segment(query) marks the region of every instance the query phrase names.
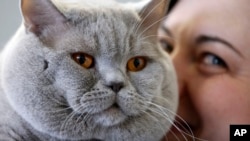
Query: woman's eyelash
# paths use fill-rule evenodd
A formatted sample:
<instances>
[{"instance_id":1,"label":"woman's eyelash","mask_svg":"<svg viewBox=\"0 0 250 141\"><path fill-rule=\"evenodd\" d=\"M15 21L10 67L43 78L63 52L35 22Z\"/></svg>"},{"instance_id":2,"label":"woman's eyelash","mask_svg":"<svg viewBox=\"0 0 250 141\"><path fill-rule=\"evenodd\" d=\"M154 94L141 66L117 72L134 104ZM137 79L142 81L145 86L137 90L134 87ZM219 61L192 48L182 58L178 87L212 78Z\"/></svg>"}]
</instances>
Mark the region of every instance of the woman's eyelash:
<instances>
[{"instance_id":1,"label":"woman's eyelash","mask_svg":"<svg viewBox=\"0 0 250 141\"><path fill-rule=\"evenodd\" d=\"M205 63L207 65L215 65L221 67L226 68L228 67L224 60L217 56L217 55L210 53L205 53L203 54L201 59L202 63Z\"/></svg>"}]
</instances>

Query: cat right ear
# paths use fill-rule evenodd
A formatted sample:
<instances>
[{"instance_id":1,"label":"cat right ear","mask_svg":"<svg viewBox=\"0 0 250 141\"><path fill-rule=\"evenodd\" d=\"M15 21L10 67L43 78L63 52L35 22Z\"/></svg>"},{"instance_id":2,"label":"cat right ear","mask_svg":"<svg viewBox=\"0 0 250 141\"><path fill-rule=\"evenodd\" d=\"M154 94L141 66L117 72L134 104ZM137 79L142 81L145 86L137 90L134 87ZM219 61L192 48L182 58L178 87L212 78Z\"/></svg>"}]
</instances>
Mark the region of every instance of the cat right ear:
<instances>
[{"instance_id":1,"label":"cat right ear","mask_svg":"<svg viewBox=\"0 0 250 141\"><path fill-rule=\"evenodd\" d=\"M152 35L157 35L157 32L161 22L164 18L165 15L167 11L170 0L144 0L145 2L143 3L147 5L143 6L139 12L139 14L142 20L140 21L142 22L141 27L143 29L143 33L145 32ZM152 36L152 38L156 38L156 36Z\"/></svg>"},{"instance_id":2,"label":"cat right ear","mask_svg":"<svg viewBox=\"0 0 250 141\"><path fill-rule=\"evenodd\" d=\"M28 31L32 32L38 36L40 35L47 26L61 24L66 22L66 19L62 13L54 6L50 0L21 0L21 8L22 14L24 21L25 26Z\"/></svg>"}]
</instances>

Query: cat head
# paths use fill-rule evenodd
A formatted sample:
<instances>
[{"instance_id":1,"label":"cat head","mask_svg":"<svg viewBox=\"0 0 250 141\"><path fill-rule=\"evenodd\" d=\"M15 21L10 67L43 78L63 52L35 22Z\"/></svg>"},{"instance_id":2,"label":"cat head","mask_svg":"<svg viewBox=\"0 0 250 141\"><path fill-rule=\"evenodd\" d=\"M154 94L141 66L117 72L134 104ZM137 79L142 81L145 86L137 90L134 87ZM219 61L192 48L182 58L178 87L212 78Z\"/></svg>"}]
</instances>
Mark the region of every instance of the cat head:
<instances>
[{"instance_id":1,"label":"cat head","mask_svg":"<svg viewBox=\"0 0 250 141\"><path fill-rule=\"evenodd\" d=\"M154 0L146 2L141 8L111 2L103 5L98 1L76 0L70 3L64 0L52 0L21 0L21 8L24 22L15 36L5 48L3 55L2 74L2 82L4 91L10 103L17 113L35 129L50 136L62 139L72 140L93 138L107 140L156 140L161 138L169 128L174 117L177 105L177 85L174 70L170 59L158 44L156 36L158 27L165 13L168 2L167 0Z\"/></svg>"}]
</instances>

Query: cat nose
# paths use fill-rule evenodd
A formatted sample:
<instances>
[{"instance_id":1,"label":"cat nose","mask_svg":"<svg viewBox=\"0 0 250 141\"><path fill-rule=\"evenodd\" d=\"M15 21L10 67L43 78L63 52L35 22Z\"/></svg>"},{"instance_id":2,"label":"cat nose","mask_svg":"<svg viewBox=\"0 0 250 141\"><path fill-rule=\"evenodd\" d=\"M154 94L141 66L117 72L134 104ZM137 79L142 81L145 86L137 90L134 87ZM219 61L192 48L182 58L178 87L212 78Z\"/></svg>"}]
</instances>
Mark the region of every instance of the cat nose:
<instances>
[{"instance_id":1,"label":"cat nose","mask_svg":"<svg viewBox=\"0 0 250 141\"><path fill-rule=\"evenodd\" d=\"M110 82L110 85L107 86L116 93L120 91L124 86L124 83L120 82L112 82L111 84Z\"/></svg>"}]
</instances>

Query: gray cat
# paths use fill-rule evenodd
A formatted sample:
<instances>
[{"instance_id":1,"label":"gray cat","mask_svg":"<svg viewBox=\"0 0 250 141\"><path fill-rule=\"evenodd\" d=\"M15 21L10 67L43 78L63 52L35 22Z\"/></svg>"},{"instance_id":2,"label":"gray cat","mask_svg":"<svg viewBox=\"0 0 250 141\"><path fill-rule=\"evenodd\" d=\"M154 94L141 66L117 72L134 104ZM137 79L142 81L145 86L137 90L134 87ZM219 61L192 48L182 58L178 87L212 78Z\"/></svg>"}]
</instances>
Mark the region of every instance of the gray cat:
<instances>
[{"instance_id":1,"label":"gray cat","mask_svg":"<svg viewBox=\"0 0 250 141\"><path fill-rule=\"evenodd\" d=\"M158 44L156 35L158 26L164 15L168 4L168 0L160 0L144 1L136 5L128 4L120 4L110 0L70 0L21 0L21 9L24 21L20 28L1 53L0 115L0 141L58 141L89 140L122 141L159 141L170 128L177 106L177 85L175 73L169 57Z\"/></svg>"}]
</instances>

